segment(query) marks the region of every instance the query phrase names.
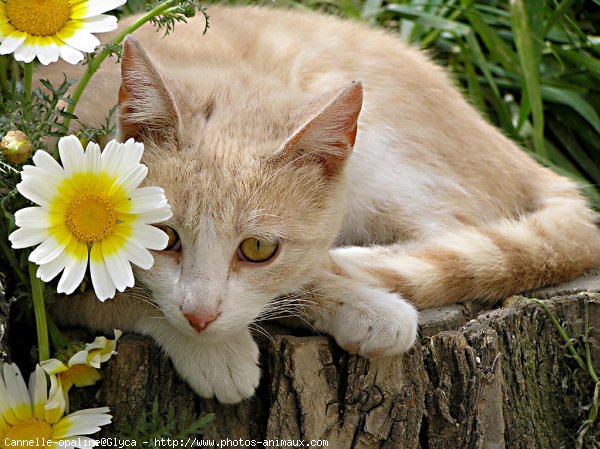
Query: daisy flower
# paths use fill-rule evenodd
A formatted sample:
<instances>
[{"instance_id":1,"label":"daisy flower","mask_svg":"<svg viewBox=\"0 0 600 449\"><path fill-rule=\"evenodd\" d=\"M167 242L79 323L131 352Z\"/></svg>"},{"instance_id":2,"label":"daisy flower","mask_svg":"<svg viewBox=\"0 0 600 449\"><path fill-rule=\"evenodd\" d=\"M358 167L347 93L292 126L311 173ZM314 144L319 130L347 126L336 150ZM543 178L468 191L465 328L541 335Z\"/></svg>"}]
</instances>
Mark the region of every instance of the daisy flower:
<instances>
[{"instance_id":1,"label":"daisy flower","mask_svg":"<svg viewBox=\"0 0 600 449\"><path fill-rule=\"evenodd\" d=\"M123 333L119 330L114 330L115 336L114 341L105 337L98 337L91 343L85 344L85 349L78 351L66 360L66 363L58 359L51 359L39 362L47 374L52 376L56 376L60 382L66 399L68 398L67 394L70 388L74 385L80 387L94 385L101 377L99 370L100 364L109 360L112 355L116 354L116 347L117 341Z\"/></svg>"},{"instance_id":2,"label":"daisy flower","mask_svg":"<svg viewBox=\"0 0 600 449\"><path fill-rule=\"evenodd\" d=\"M122 336L122 332L115 328L114 333L115 337L113 341L103 336L99 336L91 343L86 344L85 350L88 352L88 362L92 367L100 368L100 364L109 360L112 355L117 354L116 347L118 339Z\"/></svg>"},{"instance_id":3,"label":"daisy flower","mask_svg":"<svg viewBox=\"0 0 600 449\"><path fill-rule=\"evenodd\" d=\"M15 60L30 62L37 56L40 62L45 65L57 61L59 57L72 64L76 64L84 58L82 52L91 53L101 42L91 33L101 33L117 29L117 20L114 16L103 14L124 4L125 0L0 0L0 55L14 53Z\"/></svg>"},{"instance_id":4,"label":"daisy flower","mask_svg":"<svg viewBox=\"0 0 600 449\"><path fill-rule=\"evenodd\" d=\"M95 440L84 436L98 432L102 426L110 423L112 418L107 407L83 410L64 416L65 407L64 398L56 380L51 378L52 384L48 395L46 376L43 369L38 365L30 377L28 388L19 369L15 364L4 364L3 375L0 379L0 439L3 447L33 447L43 442L42 446L49 448L60 447L71 447L86 448L98 445ZM22 446L26 440L36 440L36 445Z\"/></svg>"},{"instance_id":5,"label":"daisy flower","mask_svg":"<svg viewBox=\"0 0 600 449\"><path fill-rule=\"evenodd\" d=\"M33 157L34 166L25 165L17 189L24 196L39 206L21 209L15 213L15 222L19 228L9 236L13 248L24 248L40 244L29 256L29 260L39 265L37 276L46 283L62 272L57 292L70 294L81 284L89 261L91 280L97 297L103 301L135 284L131 263L148 270L155 260L148 250L163 250L168 244L168 235L150 224L169 219L172 214L163 190L158 187L138 187L144 179L149 169L140 163L144 145L131 139L122 145L113 139L101 153L98 144L89 143L85 152L79 140L73 135L59 139L59 151L63 167L44 151L37 151Z\"/></svg>"}]
</instances>

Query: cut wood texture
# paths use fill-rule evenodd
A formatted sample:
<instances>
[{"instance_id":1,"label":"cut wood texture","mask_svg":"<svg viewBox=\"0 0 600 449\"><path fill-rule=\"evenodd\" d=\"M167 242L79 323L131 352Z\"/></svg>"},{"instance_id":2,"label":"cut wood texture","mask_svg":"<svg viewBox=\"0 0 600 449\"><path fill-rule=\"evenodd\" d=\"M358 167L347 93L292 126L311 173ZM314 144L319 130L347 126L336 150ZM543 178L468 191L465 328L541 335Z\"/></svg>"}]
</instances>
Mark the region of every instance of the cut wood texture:
<instances>
[{"instance_id":1,"label":"cut wood texture","mask_svg":"<svg viewBox=\"0 0 600 449\"><path fill-rule=\"evenodd\" d=\"M136 335L125 335L119 342L117 357L108 364L102 386L78 390L72 405L109 405L117 423L133 420L150 409L156 397L162 411L173 405L177 414L185 411L188 415L213 411L216 416L205 432L204 439L226 439L327 440L331 449L364 449L535 448L552 449L576 447L574 439L585 414L580 407L590 402L594 388L585 372L577 371L547 314L540 306L523 299L510 306L485 313L470 321L465 307L456 306L424 312L421 342L403 356L372 360L346 354L327 337L275 334L271 341L263 341L262 358L263 380L257 394L251 399L235 406L200 399L179 379L170 362L150 340ZM589 303L590 337L593 360L599 362L600 297L595 293L579 293L550 299L548 305L574 337L584 335L584 302ZM114 426L106 434L119 435Z\"/></svg>"}]
</instances>

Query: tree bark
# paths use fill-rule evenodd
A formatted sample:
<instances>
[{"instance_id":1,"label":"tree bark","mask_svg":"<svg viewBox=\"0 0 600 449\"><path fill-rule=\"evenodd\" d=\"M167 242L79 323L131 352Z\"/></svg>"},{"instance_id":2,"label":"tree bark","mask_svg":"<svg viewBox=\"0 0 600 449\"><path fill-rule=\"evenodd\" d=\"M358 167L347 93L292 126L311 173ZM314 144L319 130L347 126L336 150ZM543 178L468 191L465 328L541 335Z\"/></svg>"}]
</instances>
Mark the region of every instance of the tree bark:
<instances>
[{"instance_id":1,"label":"tree bark","mask_svg":"<svg viewBox=\"0 0 600 449\"><path fill-rule=\"evenodd\" d=\"M468 321L472 312L462 305L424 312L420 343L403 356L370 360L344 353L328 337L290 335L274 329L272 341L262 340L261 363L264 377L257 393L252 399L234 406L198 398L175 373L170 362L149 339L130 334L123 336L118 345L118 355L109 363L101 386L72 390L72 408L109 405L115 424L105 434L119 436L118 425L125 421L132 422L150 409L155 397L163 413L171 405L177 414L215 413L215 419L205 430L204 439L309 440L326 439L330 449L418 449L477 448L553 449L575 447L576 432L587 414L580 408L591 401L594 385L568 356L556 330L545 311L530 301L522 300L508 307L481 314L476 319ZM584 303L589 303L590 342L596 370L600 371L600 347L597 343L600 326L600 296L594 293L581 293L553 298L548 304L574 338L584 334ZM599 436L597 425L587 437Z\"/></svg>"}]
</instances>

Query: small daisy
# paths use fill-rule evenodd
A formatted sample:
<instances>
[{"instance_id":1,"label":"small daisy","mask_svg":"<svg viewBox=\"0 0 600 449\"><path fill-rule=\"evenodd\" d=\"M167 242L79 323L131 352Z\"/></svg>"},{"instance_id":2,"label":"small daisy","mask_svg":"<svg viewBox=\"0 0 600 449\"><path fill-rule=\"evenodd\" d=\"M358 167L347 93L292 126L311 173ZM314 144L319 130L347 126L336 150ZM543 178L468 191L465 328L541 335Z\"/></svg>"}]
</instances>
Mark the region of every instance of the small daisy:
<instances>
[{"instance_id":1,"label":"small daisy","mask_svg":"<svg viewBox=\"0 0 600 449\"><path fill-rule=\"evenodd\" d=\"M115 336L114 341L105 337L98 337L91 343L85 344L85 349L78 351L66 360L67 356L63 359L66 363L56 358L43 361L40 364L47 374L52 376L56 376L60 382L66 399L68 398L67 394L70 388L74 385L80 387L93 385L102 378L99 370L100 364L109 360L112 355L116 354L116 347L117 341L123 333L119 330L114 330Z\"/></svg>"},{"instance_id":2,"label":"small daisy","mask_svg":"<svg viewBox=\"0 0 600 449\"><path fill-rule=\"evenodd\" d=\"M65 447L87 448L98 445L95 440L84 436L98 432L101 426L111 423L112 417L108 413L109 409L105 407L78 411L63 417L65 409L64 398L56 380L51 378L52 384L48 395L46 376L43 369L38 365L30 377L28 389L18 367L14 364L4 364L3 375L0 379L0 441L3 447L37 447L37 444L24 446L24 442L33 440L37 443L52 441L52 444L42 444L46 448Z\"/></svg>"},{"instance_id":3,"label":"small daisy","mask_svg":"<svg viewBox=\"0 0 600 449\"><path fill-rule=\"evenodd\" d=\"M37 56L41 63L45 65L57 61L59 57L72 64L76 64L84 58L82 52L90 53L101 43L92 33L108 32L117 29L117 20L114 16L103 14L124 4L125 0L0 0L0 55L14 53L15 60L30 62Z\"/></svg>"},{"instance_id":4,"label":"small daisy","mask_svg":"<svg viewBox=\"0 0 600 449\"><path fill-rule=\"evenodd\" d=\"M122 332L116 328L114 331L115 338L111 340L103 336L99 336L91 343L86 344L85 350L88 352L88 361L91 366L98 368L100 368L100 364L109 360L112 355L117 354L116 347L118 339L122 336Z\"/></svg>"},{"instance_id":5,"label":"small daisy","mask_svg":"<svg viewBox=\"0 0 600 449\"><path fill-rule=\"evenodd\" d=\"M21 174L22 180L16 187L21 194L40 206L21 209L15 213L15 222L20 228L9 236L13 248L24 248L41 244L29 255L29 260L39 265L36 275L46 283L63 271L56 291L70 295L80 284L85 274L89 260L91 280L97 296L101 301L114 297L116 289L121 292L135 284L130 262L143 269L149 269L155 260L148 250L163 250L168 244L168 235L150 224L169 219L172 214L163 190L158 187L138 187L147 174L148 168L140 162L143 152L143 144L129 140L123 145L114 140L109 142L101 154L98 144L89 143L85 152L76 136L60 138L58 145L63 168L45 151L37 151L33 158L34 166L25 165Z\"/></svg>"}]
</instances>

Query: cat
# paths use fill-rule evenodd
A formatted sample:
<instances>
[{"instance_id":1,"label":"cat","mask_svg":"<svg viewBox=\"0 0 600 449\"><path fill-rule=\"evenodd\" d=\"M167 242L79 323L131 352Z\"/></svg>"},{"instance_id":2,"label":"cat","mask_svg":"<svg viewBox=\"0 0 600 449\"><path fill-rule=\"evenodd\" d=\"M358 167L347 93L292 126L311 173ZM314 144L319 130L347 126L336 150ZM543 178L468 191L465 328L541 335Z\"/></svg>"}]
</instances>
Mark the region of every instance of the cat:
<instances>
[{"instance_id":1,"label":"cat","mask_svg":"<svg viewBox=\"0 0 600 449\"><path fill-rule=\"evenodd\" d=\"M203 36L204 18L193 18L163 39L148 25L124 41L121 64L105 63L92 80L76 111L83 124L100 125L113 105L118 102L117 138L133 138L145 144L144 162L149 166L148 184L164 187L174 215L165 225L171 239L168 249L154 253L155 264L149 271L136 270L136 287L102 304L89 294L64 298L53 307L58 322L108 331L115 327L151 336L169 355L179 373L198 394L231 404L252 396L259 382L258 349L250 331L251 323L261 318L286 316L292 306L314 330L332 335L342 349L368 357L389 356L407 351L417 339L419 309L470 300L490 304L507 296L570 279L600 263L600 235L594 223L596 216L573 182L537 164L469 105L442 69L389 33L360 24L314 13L260 7L242 8L210 6L211 29ZM60 80L64 71L71 78L81 75L82 68L56 64L39 70L39 77Z\"/></svg>"}]
</instances>

